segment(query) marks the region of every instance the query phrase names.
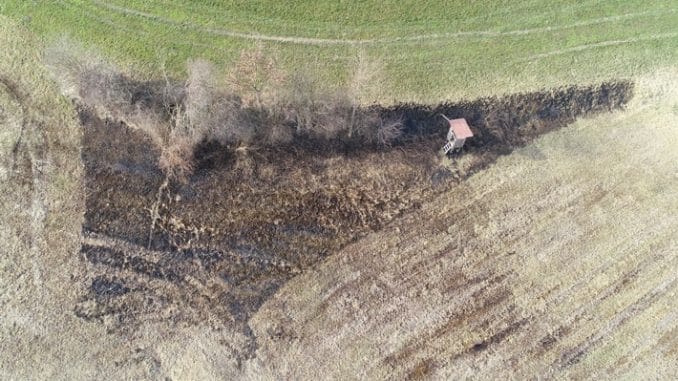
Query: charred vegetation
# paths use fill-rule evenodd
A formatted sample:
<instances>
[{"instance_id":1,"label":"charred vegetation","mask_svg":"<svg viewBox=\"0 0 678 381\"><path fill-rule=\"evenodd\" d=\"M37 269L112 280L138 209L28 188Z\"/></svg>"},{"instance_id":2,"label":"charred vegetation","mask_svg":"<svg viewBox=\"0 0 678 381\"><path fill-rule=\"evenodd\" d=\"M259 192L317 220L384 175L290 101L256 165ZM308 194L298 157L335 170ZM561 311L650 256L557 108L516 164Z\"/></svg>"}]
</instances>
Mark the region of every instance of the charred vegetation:
<instances>
[{"instance_id":1,"label":"charred vegetation","mask_svg":"<svg viewBox=\"0 0 678 381\"><path fill-rule=\"evenodd\" d=\"M90 294L84 295L76 313L83 318L104 320L113 329L125 329L148 320L171 319L183 324L208 323L216 327L231 324L244 327L249 316L287 280L360 236L379 229L402 214L416 210L421 203L494 162L499 157L549 131L565 126L576 118L623 107L633 95L633 83L621 81L586 87L577 87L436 105L405 104L387 107L373 106L356 111L385 120L399 120L403 125L398 137L386 145L354 135L320 136L293 132L294 140L272 144L231 144L215 139L201 139L191 150L192 172L181 181L168 179L158 159L163 152L146 133L114 118L103 118L85 106L79 111L84 128L83 154L86 170L87 209L83 231L87 238L81 250L92 271ZM441 165L439 150L445 139L445 121L439 114L467 119L475 135L453 161L466 160L464 169ZM266 109L246 110L267 114Z\"/></svg>"}]
</instances>

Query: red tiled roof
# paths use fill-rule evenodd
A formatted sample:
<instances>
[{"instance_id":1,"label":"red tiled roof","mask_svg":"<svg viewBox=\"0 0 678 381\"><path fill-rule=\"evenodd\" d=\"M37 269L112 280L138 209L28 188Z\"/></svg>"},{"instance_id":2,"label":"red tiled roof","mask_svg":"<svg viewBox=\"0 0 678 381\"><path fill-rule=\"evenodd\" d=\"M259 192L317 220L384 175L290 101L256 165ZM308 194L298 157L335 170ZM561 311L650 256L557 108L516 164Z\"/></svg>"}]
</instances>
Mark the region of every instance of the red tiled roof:
<instances>
[{"instance_id":1,"label":"red tiled roof","mask_svg":"<svg viewBox=\"0 0 678 381\"><path fill-rule=\"evenodd\" d=\"M455 138L459 139L463 139L468 138L474 136L468 125L465 119L461 118L462 119L453 119L449 121L450 127L454 134Z\"/></svg>"}]
</instances>

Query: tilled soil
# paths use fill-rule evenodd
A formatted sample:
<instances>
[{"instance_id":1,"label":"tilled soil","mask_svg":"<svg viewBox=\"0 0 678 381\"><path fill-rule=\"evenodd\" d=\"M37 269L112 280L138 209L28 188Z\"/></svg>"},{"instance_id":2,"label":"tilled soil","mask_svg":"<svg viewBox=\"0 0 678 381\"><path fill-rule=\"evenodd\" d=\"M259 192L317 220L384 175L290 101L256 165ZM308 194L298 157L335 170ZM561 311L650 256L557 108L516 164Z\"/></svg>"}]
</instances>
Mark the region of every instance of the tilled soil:
<instances>
[{"instance_id":1,"label":"tilled soil","mask_svg":"<svg viewBox=\"0 0 678 381\"><path fill-rule=\"evenodd\" d=\"M634 86L626 81L582 88L578 87L436 106L406 105L377 109L384 117L402 117L406 127L406 135L391 147L361 146L332 141L297 141L294 146L262 147L237 152L207 141L194 152L198 170L184 183L168 182L156 165L158 153L143 133L114 122L102 120L84 109L80 112L85 131L83 157L86 168L87 210L83 230L84 238L81 251L88 264L91 285L74 312L83 319L102 321L110 330L129 330L148 321L169 320L181 324L207 324L217 329L230 325L248 331L247 318L285 282L366 233L378 230L397 217L418 209L422 203L494 162L498 157L546 132L565 126L579 116L623 107L632 96ZM439 154L447 130L441 112L451 118L466 117L475 135L462 152L446 163ZM255 343L246 352L253 353Z\"/></svg>"}]
</instances>

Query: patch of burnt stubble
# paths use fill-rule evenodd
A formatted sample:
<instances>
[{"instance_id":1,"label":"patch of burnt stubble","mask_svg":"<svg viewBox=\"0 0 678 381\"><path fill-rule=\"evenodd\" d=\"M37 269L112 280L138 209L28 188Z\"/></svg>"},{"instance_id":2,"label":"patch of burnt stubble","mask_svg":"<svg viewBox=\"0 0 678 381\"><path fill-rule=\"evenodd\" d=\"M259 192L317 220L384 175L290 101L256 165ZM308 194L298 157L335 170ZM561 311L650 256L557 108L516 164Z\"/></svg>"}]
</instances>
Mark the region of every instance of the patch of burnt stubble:
<instances>
[{"instance_id":1,"label":"patch of burnt stubble","mask_svg":"<svg viewBox=\"0 0 678 381\"><path fill-rule=\"evenodd\" d=\"M405 126L404 133L389 148L347 139L318 141L301 135L292 144L254 148L245 156L215 142L205 142L194 151L197 170L187 183L174 183L158 194L165 177L155 164L159 154L145 135L118 123L102 120L83 109L80 116L85 129L83 157L86 168L87 207L81 252L89 267L88 291L74 310L84 319L104 322L113 331L158 321L174 324L207 324L214 327L239 326L247 332L246 320L287 280L362 235L375 231L404 213L417 209L423 202L494 162L496 158L524 145L540 135L565 126L581 116L622 108L633 96L633 83L621 81L586 87L576 87L437 105L403 104L390 107L371 106L387 119L400 118ZM448 173L437 166L437 156L447 133L442 113L451 118L466 118L475 134L460 155L474 154L471 169L460 176ZM487 345L480 342L474 350L482 351Z\"/></svg>"}]
</instances>

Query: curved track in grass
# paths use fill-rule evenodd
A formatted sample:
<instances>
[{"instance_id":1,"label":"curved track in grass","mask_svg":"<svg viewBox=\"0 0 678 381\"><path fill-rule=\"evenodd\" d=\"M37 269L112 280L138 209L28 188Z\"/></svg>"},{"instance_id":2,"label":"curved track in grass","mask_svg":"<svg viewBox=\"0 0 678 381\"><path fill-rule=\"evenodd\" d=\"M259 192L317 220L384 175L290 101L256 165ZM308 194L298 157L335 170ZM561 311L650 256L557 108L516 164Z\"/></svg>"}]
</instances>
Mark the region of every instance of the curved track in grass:
<instances>
[{"instance_id":1,"label":"curved track in grass","mask_svg":"<svg viewBox=\"0 0 678 381\"><path fill-rule=\"evenodd\" d=\"M473 30L423 34L386 38L347 39L341 38L322 38L280 35L272 35L255 32L241 32L219 28L207 27L188 21L178 21L152 13L145 12L132 8L119 6L101 1L94 1L99 6L121 14L143 18L155 22L202 32L216 36L237 38L249 40L308 45L363 45L405 43L415 43L425 40L436 40L452 38L498 38L543 33L549 33L563 30L595 25L618 22L651 16L656 16L668 13L675 13L675 8L664 11L650 11L622 14L590 19L567 24L504 31L484 30Z\"/></svg>"},{"instance_id":2,"label":"curved track in grass","mask_svg":"<svg viewBox=\"0 0 678 381\"><path fill-rule=\"evenodd\" d=\"M282 69L292 74L299 73L327 87L342 90L351 85L353 76L364 62L373 71L372 80L361 87L360 102L366 103L394 104L401 102L436 103L579 84L585 85L635 76L678 61L678 14L674 1L665 0L651 2L607 0L603 2L559 0L547 3L520 0L507 3L496 0L452 3L440 0L427 2L367 1L354 3L301 1L290 3L262 0L246 2L221 2L138 0L42 2L35 4L17 0L7 0L0 12L25 22L27 26L50 40L66 35L103 53L118 63L150 76L162 77L164 71L179 78L186 74L186 63L192 59L203 58L214 62L222 73L228 73L241 59L241 52L259 48Z\"/></svg>"}]
</instances>

